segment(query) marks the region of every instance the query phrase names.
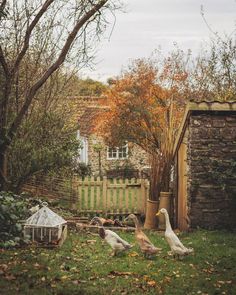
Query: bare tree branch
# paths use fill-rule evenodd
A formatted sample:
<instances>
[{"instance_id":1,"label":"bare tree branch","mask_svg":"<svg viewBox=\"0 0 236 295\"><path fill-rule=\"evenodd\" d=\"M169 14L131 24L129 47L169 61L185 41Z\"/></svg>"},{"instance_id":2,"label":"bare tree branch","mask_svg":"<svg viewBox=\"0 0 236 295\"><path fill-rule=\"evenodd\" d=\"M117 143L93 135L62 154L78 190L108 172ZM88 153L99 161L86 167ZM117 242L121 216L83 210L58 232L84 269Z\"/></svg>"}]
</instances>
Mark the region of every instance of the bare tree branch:
<instances>
[{"instance_id":1,"label":"bare tree branch","mask_svg":"<svg viewBox=\"0 0 236 295\"><path fill-rule=\"evenodd\" d=\"M11 75L13 76L15 72L16 72L20 64L20 63L25 55L29 46L30 37L33 30L41 18L47 10L50 5L55 1L53 0L47 0L37 14L27 29L26 32L23 46L16 59L11 71Z\"/></svg>"},{"instance_id":2,"label":"bare tree branch","mask_svg":"<svg viewBox=\"0 0 236 295\"><path fill-rule=\"evenodd\" d=\"M2 0L0 6L0 21L1 19L4 15L5 15L4 10L6 6L6 0Z\"/></svg>"},{"instance_id":3,"label":"bare tree branch","mask_svg":"<svg viewBox=\"0 0 236 295\"><path fill-rule=\"evenodd\" d=\"M10 74L8 66L4 56L3 51L1 45L0 46L0 62L3 68L5 75L5 77L9 77Z\"/></svg>"},{"instance_id":4,"label":"bare tree branch","mask_svg":"<svg viewBox=\"0 0 236 295\"><path fill-rule=\"evenodd\" d=\"M78 32L83 26L95 13L99 11L99 9L103 7L108 0L101 0L91 9L80 18L69 35L57 59L52 65L34 85L30 89L26 94L25 101L20 111L11 125L8 132L8 139L12 139L15 133L30 105L36 93L39 89L47 80L61 65L64 61L71 47L73 42L75 39ZM54 0L48 0L47 4L51 2ZM27 50L27 47L24 48ZM23 58L22 54L21 55Z\"/></svg>"}]
</instances>

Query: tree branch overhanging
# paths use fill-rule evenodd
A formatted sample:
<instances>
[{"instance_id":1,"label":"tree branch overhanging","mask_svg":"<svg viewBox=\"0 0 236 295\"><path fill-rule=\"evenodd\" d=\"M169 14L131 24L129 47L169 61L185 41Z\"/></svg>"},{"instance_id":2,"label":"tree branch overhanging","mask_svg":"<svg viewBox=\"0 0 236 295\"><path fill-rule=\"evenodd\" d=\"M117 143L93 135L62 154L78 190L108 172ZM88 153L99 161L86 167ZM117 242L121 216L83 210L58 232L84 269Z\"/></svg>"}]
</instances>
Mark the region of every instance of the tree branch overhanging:
<instances>
[{"instance_id":1,"label":"tree branch overhanging","mask_svg":"<svg viewBox=\"0 0 236 295\"><path fill-rule=\"evenodd\" d=\"M21 62L26 53L29 46L30 39L32 32L37 24L40 20L41 18L48 9L50 5L55 1L53 0L47 0L43 5L42 7L36 15L32 22L30 24L26 31L23 46L17 57L11 70L11 74L12 76L16 73Z\"/></svg>"},{"instance_id":2,"label":"tree branch overhanging","mask_svg":"<svg viewBox=\"0 0 236 295\"><path fill-rule=\"evenodd\" d=\"M42 76L30 89L27 93L25 97L25 101L21 109L13 122L10 127L8 132L8 136L11 140L14 136L14 134L21 123L23 118L29 107L35 95L40 88L47 80L61 65L64 62L67 55L78 32L90 18L98 12L109 0L101 0L92 8L80 18L69 35L56 61L52 65ZM45 1L49 6L54 0ZM21 51L23 54L23 50L27 49L27 40L26 44L26 48ZM20 58L18 57L18 58L20 62Z\"/></svg>"}]
</instances>

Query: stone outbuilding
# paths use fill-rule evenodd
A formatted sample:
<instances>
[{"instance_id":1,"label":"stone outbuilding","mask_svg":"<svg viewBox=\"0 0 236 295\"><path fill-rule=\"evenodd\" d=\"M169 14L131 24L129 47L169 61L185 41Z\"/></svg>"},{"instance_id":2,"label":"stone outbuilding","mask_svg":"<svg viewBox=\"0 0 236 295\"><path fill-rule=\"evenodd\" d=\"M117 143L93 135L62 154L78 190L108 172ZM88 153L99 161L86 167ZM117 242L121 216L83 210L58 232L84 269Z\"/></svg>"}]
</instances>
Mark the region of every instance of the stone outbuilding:
<instances>
[{"instance_id":1,"label":"stone outbuilding","mask_svg":"<svg viewBox=\"0 0 236 295\"><path fill-rule=\"evenodd\" d=\"M187 107L179 134L175 144L175 152L174 156L175 162L174 208L175 226L181 230L185 230L198 227L202 228L215 229L221 228L232 229L236 229L236 101L232 102L190 102Z\"/></svg>"}]
</instances>

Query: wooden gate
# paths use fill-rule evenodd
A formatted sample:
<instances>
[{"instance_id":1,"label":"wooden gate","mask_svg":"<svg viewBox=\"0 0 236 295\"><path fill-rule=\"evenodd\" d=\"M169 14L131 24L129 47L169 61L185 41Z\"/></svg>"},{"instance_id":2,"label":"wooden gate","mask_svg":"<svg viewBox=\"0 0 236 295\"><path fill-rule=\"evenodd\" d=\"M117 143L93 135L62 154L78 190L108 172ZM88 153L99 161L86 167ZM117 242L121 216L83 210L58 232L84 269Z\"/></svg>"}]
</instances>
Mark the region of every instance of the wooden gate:
<instances>
[{"instance_id":1,"label":"wooden gate","mask_svg":"<svg viewBox=\"0 0 236 295\"><path fill-rule=\"evenodd\" d=\"M135 213L144 214L145 212L146 201L149 187L147 180L143 179L108 179L105 177L101 178L97 178L91 177L92 178L79 179L75 180L73 185L75 190L78 191L78 196L77 203L76 207L81 211L96 211L104 213L114 214L118 214Z\"/></svg>"}]
</instances>

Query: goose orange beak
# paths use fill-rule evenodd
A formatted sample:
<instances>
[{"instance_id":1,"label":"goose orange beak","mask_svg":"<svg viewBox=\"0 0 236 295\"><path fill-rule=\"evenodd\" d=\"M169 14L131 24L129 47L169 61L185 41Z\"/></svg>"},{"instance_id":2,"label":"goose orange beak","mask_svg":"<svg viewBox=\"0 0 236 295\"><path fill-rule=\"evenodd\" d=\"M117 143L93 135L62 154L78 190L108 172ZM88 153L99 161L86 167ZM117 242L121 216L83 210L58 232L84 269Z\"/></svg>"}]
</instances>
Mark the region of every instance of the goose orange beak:
<instances>
[{"instance_id":1,"label":"goose orange beak","mask_svg":"<svg viewBox=\"0 0 236 295\"><path fill-rule=\"evenodd\" d=\"M159 210L156 214L156 216L159 216L160 215L160 211Z\"/></svg>"}]
</instances>

